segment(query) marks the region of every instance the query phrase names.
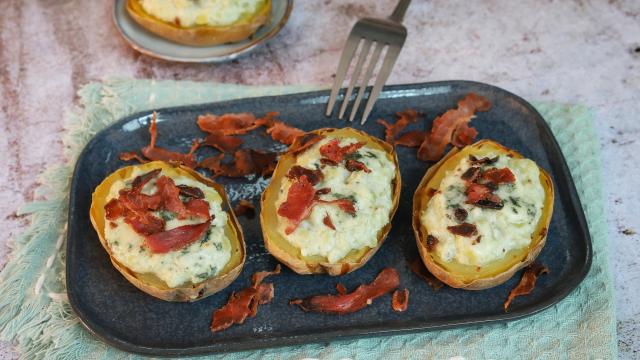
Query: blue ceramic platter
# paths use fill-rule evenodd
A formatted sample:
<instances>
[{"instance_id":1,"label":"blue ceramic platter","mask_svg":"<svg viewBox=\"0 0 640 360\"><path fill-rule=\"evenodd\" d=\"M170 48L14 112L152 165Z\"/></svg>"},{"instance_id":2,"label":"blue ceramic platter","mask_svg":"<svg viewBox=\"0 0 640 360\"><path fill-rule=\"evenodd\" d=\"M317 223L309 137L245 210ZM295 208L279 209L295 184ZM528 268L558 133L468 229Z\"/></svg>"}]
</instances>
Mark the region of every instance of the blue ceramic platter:
<instances>
[{"instance_id":1,"label":"blue ceramic platter","mask_svg":"<svg viewBox=\"0 0 640 360\"><path fill-rule=\"evenodd\" d=\"M119 152L139 149L148 143L149 111L124 118L95 136L86 147L77 162L70 195L67 259L67 281L69 301L87 329L104 341L127 351L155 355L186 355L243 350L366 336L374 336L433 330L516 319L541 311L567 296L587 274L591 261L591 243L584 215L565 161L549 128L535 109L524 100L504 90L484 84L461 80L385 87L367 124L353 126L383 138L383 128L373 120L379 118L394 119L397 111L412 108L424 113L425 121L415 128L430 127L431 119L453 107L467 93L474 92L489 98L494 106L489 112L479 114L471 123L479 130L479 138L493 139L535 161L550 173L555 183L555 208L548 235L547 243L537 260L550 268L550 274L541 278L532 294L515 300L507 314L503 309L503 302L520 277L519 273L503 285L483 291L464 291L445 287L436 293L407 267L418 255L411 225L412 196L429 163L417 161L414 149L398 147L403 183L400 204L390 233L384 245L366 265L353 273L339 277L298 275L286 268L280 276L268 279L275 284L275 297L272 303L260 307L256 317L222 332L212 334L209 330L212 312L226 302L231 292L247 287L253 272L272 269L278 263L265 251L258 219L239 218L245 234L247 256L244 270L235 282L219 293L194 303L172 303L159 300L140 291L124 279L111 264L90 222L89 211L92 191L110 173L128 164L118 159ZM174 150L187 151L193 138L203 136L196 124L196 116L205 113L250 112L260 115L270 111L278 111L282 120L305 130L327 127L343 127L350 123L323 116L329 92L317 92L162 109L158 110L159 145ZM395 267L400 273L402 286L411 289L409 308L405 313L393 313L388 295L374 301L372 305L357 313L341 316L306 313L287 303L290 299L335 292L335 284L342 281L349 290L364 282L369 282L385 267ZM261 178L234 179L221 178L233 204L245 197L259 205L259 195L269 181ZM246 136L244 146L267 150L280 149L261 130ZM202 150L200 157L211 155Z\"/></svg>"}]
</instances>

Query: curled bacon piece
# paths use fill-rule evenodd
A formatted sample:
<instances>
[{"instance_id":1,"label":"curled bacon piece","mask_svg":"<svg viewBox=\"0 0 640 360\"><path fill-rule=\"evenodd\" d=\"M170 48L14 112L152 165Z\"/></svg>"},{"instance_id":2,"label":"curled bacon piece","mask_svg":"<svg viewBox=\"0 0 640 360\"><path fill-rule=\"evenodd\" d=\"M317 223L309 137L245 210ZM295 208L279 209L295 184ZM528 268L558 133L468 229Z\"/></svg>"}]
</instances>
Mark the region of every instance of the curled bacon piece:
<instances>
[{"instance_id":1,"label":"curled bacon piece","mask_svg":"<svg viewBox=\"0 0 640 360\"><path fill-rule=\"evenodd\" d=\"M198 164L198 167L205 168L211 171L214 178L219 176L236 177L243 177L254 173L266 177L270 176L273 172L277 163L277 153L263 152L251 149L242 149L234 152L234 161L230 163L223 163L224 153L211 157L205 159Z\"/></svg>"},{"instance_id":2,"label":"curled bacon piece","mask_svg":"<svg viewBox=\"0 0 640 360\"><path fill-rule=\"evenodd\" d=\"M295 299L290 301L290 304L297 305L303 310L309 312L317 312L341 315L356 312L366 307L371 304L373 300L396 289L400 284L400 279L397 271L393 268L384 268L378 275L371 284L361 284L356 290L348 294L330 295L319 295L313 296L303 299Z\"/></svg>"},{"instance_id":3,"label":"curled bacon piece","mask_svg":"<svg viewBox=\"0 0 640 360\"><path fill-rule=\"evenodd\" d=\"M418 112L412 109L407 109L396 113L397 117L398 118L394 124L390 124L382 119L377 120L378 123L385 127L385 141L393 145L397 136L403 129L411 123L415 122L418 117Z\"/></svg>"},{"instance_id":4,"label":"curled bacon piece","mask_svg":"<svg viewBox=\"0 0 640 360\"><path fill-rule=\"evenodd\" d=\"M316 195L316 191L311 183L305 175L303 175L290 186L287 196L287 198L279 207L277 211L278 215L286 218L291 222L285 230L285 234L291 234L297 227L300 223L310 215Z\"/></svg>"},{"instance_id":5,"label":"curled bacon piece","mask_svg":"<svg viewBox=\"0 0 640 360\"><path fill-rule=\"evenodd\" d=\"M498 156L496 156L492 158L485 157L480 159L478 159L473 155L469 155L469 161L474 165L489 165L494 163L498 160Z\"/></svg>"},{"instance_id":6,"label":"curled bacon piece","mask_svg":"<svg viewBox=\"0 0 640 360\"><path fill-rule=\"evenodd\" d=\"M423 280L435 291L440 290L445 284L431 274L419 258L411 262L410 266L410 270L416 275Z\"/></svg>"},{"instance_id":7,"label":"curled bacon piece","mask_svg":"<svg viewBox=\"0 0 640 360\"><path fill-rule=\"evenodd\" d=\"M549 269L545 266L536 262L534 262L526 267L524 271L521 279L517 286L511 290L504 304L504 311L507 312L510 305L513 300L518 296L527 295L532 292L535 287L537 279L540 275L549 273Z\"/></svg>"},{"instance_id":8,"label":"curled bacon piece","mask_svg":"<svg viewBox=\"0 0 640 360\"><path fill-rule=\"evenodd\" d=\"M363 171L366 173L370 173L371 171L365 164L357 160L353 159L348 159L345 163L345 167L348 171L352 172L359 171Z\"/></svg>"},{"instance_id":9,"label":"curled bacon piece","mask_svg":"<svg viewBox=\"0 0 640 360\"><path fill-rule=\"evenodd\" d=\"M452 234L468 237L477 234L477 229L475 225L470 223L464 222L463 223L453 226L448 226L447 228Z\"/></svg>"},{"instance_id":10,"label":"curled bacon piece","mask_svg":"<svg viewBox=\"0 0 640 360\"><path fill-rule=\"evenodd\" d=\"M133 160L138 161L138 162L143 164L148 162L149 161L143 158L135 152L133 151L131 152L123 152L119 154L119 159L123 161L129 161Z\"/></svg>"},{"instance_id":11,"label":"curled bacon piece","mask_svg":"<svg viewBox=\"0 0 640 360\"><path fill-rule=\"evenodd\" d=\"M488 111L492 105L487 98L471 93L458 102L456 109L449 110L434 120L431 131L421 145L418 151L418 158L422 160L433 161L439 160L443 155L448 144L451 143L458 146L462 146L470 144L477 133L474 128L469 128L467 124L473 118L475 111Z\"/></svg>"},{"instance_id":12,"label":"curled bacon piece","mask_svg":"<svg viewBox=\"0 0 640 360\"><path fill-rule=\"evenodd\" d=\"M244 199L241 199L237 205L235 207L233 211L236 216L240 216L245 215L247 218L252 219L255 217L255 206L251 202Z\"/></svg>"},{"instance_id":13,"label":"curled bacon piece","mask_svg":"<svg viewBox=\"0 0 640 360\"><path fill-rule=\"evenodd\" d=\"M179 250L191 244L204 236L207 230L209 229L210 221L199 224L181 226L173 229L152 234L145 237L145 245L154 253L165 253L171 251Z\"/></svg>"},{"instance_id":14,"label":"curled bacon piece","mask_svg":"<svg viewBox=\"0 0 640 360\"><path fill-rule=\"evenodd\" d=\"M297 139L298 141L293 144L289 147L288 151L294 155L300 154L301 153L323 139L324 137L320 135L313 133L308 133L301 136Z\"/></svg>"},{"instance_id":15,"label":"curled bacon piece","mask_svg":"<svg viewBox=\"0 0 640 360\"><path fill-rule=\"evenodd\" d=\"M504 205L500 198L497 195L493 194L492 189L485 185L474 183L470 183L466 190L467 199L466 203L475 205L481 207L489 208L498 210L503 208Z\"/></svg>"},{"instance_id":16,"label":"curled bacon piece","mask_svg":"<svg viewBox=\"0 0 640 360\"><path fill-rule=\"evenodd\" d=\"M341 198L343 199L327 200L323 200L317 199L318 204L319 203L332 204L337 206L342 210L349 214L349 215L354 216L356 215L356 210L354 204L352 200L345 198Z\"/></svg>"},{"instance_id":17,"label":"curled bacon piece","mask_svg":"<svg viewBox=\"0 0 640 360\"><path fill-rule=\"evenodd\" d=\"M195 199L202 199L204 198L204 194L202 190L201 189L197 187L193 187L186 185L177 185L177 186L179 190L179 194L182 196Z\"/></svg>"},{"instance_id":18,"label":"curled bacon piece","mask_svg":"<svg viewBox=\"0 0 640 360\"><path fill-rule=\"evenodd\" d=\"M265 304L271 301L274 296L274 288L272 283L261 283L268 276L280 273L280 265L278 264L273 272L264 271L256 273L252 276L252 285L249 287L235 293L232 293L227 302L224 306L214 311L212 317L212 321L210 327L211 332L216 332L224 330L235 324L242 324L247 317L254 317L257 313L258 305Z\"/></svg>"},{"instance_id":19,"label":"curled bacon piece","mask_svg":"<svg viewBox=\"0 0 640 360\"><path fill-rule=\"evenodd\" d=\"M270 118L264 118L258 119L251 113L229 113L225 114L219 115L208 114L199 116L197 120L198 125L202 131L213 134L224 135L222 136L233 135L238 135L245 134L261 126L266 125L270 122Z\"/></svg>"},{"instance_id":20,"label":"curled bacon piece","mask_svg":"<svg viewBox=\"0 0 640 360\"><path fill-rule=\"evenodd\" d=\"M483 172L481 177L483 181L489 182L493 184L497 185L505 183L514 183L516 179L514 174L510 169L505 167L506 168L492 168L487 170Z\"/></svg>"},{"instance_id":21,"label":"curled bacon piece","mask_svg":"<svg viewBox=\"0 0 640 360\"><path fill-rule=\"evenodd\" d=\"M298 179L302 176L306 176L309 181L312 185L316 185L323 180L324 176L321 170L317 169L309 169L298 165L294 165L294 166L290 168L286 175L287 178L294 180Z\"/></svg>"},{"instance_id":22,"label":"curled bacon piece","mask_svg":"<svg viewBox=\"0 0 640 360\"><path fill-rule=\"evenodd\" d=\"M340 283L337 283L336 286L336 292L337 290L338 294L343 295L347 294L347 290L344 284Z\"/></svg>"},{"instance_id":23,"label":"curled bacon piece","mask_svg":"<svg viewBox=\"0 0 640 360\"><path fill-rule=\"evenodd\" d=\"M423 131L419 131L409 131L404 133L394 140L394 144L407 147L419 147L424 141L427 135L427 133Z\"/></svg>"},{"instance_id":24,"label":"curled bacon piece","mask_svg":"<svg viewBox=\"0 0 640 360\"><path fill-rule=\"evenodd\" d=\"M406 288L402 290L397 290L393 292L392 297L392 309L397 312L402 312L406 311L408 307L409 295L409 290Z\"/></svg>"},{"instance_id":25,"label":"curled bacon piece","mask_svg":"<svg viewBox=\"0 0 640 360\"><path fill-rule=\"evenodd\" d=\"M321 146L319 150L321 155L326 159L336 164L341 163L345 155L353 153L365 145L365 142L358 142L347 145L342 148L339 144L339 139L333 139L325 144Z\"/></svg>"},{"instance_id":26,"label":"curled bacon piece","mask_svg":"<svg viewBox=\"0 0 640 360\"><path fill-rule=\"evenodd\" d=\"M337 230L336 229L333 223L329 214L327 213L323 219L323 224L330 228L330 229L335 230Z\"/></svg>"},{"instance_id":27,"label":"curled bacon piece","mask_svg":"<svg viewBox=\"0 0 640 360\"><path fill-rule=\"evenodd\" d=\"M304 135L305 133L304 131L286 124L281 121L274 121L273 124L265 131L271 136L273 140L277 141L286 145L292 145L296 137Z\"/></svg>"},{"instance_id":28,"label":"curled bacon piece","mask_svg":"<svg viewBox=\"0 0 640 360\"><path fill-rule=\"evenodd\" d=\"M150 123L149 131L151 136L149 145L142 148L141 151L145 158L153 161L157 160L180 164L191 168L195 168L196 164L194 153L200 145L199 140L195 140L192 144L190 151L186 154L175 152L156 146L157 137L156 112L154 112ZM120 155L121 159L128 158L123 156L129 153L124 153Z\"/></svg>"},{"instance_id":29,"label":"curled bacon piece","mask_svg":"<svg viewBox=\"0 0 640 360\"><path fill-rule=\"evenodd\" d=\"M201 145L204 146L209 146L217 149L222 152L232 152L238 149L242 145L243 141L242 139L235 136L228 135L224 135L217 133L214 133L207 135Z\"/></svg>"}]
</instances>

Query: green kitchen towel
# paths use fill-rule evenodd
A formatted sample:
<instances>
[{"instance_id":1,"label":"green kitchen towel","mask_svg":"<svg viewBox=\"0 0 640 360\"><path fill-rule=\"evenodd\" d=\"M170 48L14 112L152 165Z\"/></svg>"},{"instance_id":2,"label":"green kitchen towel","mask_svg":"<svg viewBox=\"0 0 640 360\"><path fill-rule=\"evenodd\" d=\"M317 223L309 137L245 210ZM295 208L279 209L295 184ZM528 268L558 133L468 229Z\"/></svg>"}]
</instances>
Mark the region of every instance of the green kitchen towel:
<instances>
[{"instance_id":1,"label":"green kitchen towel","mask_svg":"<svg viewBox=\"0 0 640 360\"><path fill-rule=\"evenodd\" d=\"M0 339L16 342L23 357L28 359L49 358L76 359L99 358L139 358L106 345L95 338L84 329L68 304L64 279L66 219L69 184L76 158L86 144L97 132L118 119L135 112L164 107L268 95L291 93L317 89L311 86L261 87L176 81L130 80L111 79L100 83L90 83L80 90L81 107L69 119L64 137L65 154L69 162L47 170L40 178L42 185L36 192L35 199L47 199L28 204L21 209L21 214L30 214L31 225L16 241L15 250L0 276ZM602 197L601 166L598 141L594 133L592 115L586 107L539 102L536 107L550 125L565 155L584 208L592 237L594 254L591 270L580 286L564 300L549 309L531 317L506 323L474 327L387 337L381 337L218 355L226 359L265 358L274 359L298 359L309 358L332 359L393 359L397 358L444 359L457 356L469 359L611 359L616 357L616 332L611 280L607 256L606 223Z\"/></svg>"}]
</instances>

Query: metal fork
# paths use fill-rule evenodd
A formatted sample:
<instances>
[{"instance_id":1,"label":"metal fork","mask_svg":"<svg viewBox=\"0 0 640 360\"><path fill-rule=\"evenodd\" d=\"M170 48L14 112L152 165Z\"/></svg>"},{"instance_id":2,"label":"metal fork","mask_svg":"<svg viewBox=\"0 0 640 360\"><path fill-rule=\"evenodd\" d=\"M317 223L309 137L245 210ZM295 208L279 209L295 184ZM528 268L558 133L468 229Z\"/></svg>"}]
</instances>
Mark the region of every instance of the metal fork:
<instances>
[{"instance_id":1,"label":"metal fork","mask_svg":"<svg viewBox=\"0 0 640 360\"><path fill-rule=\"evenodd\" d=\"M363 98L364 94L384 47L387 47L387 51L373 87L369 94L362 118L361 124L365 123L396 61L407 35L407 30L401 23L411 0L400 0L393 12L387 19L365 18L361 19L355 24L350 33L342 53L326 110L326 116L330 116L337 99L341 87L359 44L362 42L361 50L351 78L340 108L338 118L342 120L357 81L359 80L362 68L373 46L373 52L367 65L362 81L358 85L359 89L348 120L353 121Z\"/></svg>"}]
</instances>

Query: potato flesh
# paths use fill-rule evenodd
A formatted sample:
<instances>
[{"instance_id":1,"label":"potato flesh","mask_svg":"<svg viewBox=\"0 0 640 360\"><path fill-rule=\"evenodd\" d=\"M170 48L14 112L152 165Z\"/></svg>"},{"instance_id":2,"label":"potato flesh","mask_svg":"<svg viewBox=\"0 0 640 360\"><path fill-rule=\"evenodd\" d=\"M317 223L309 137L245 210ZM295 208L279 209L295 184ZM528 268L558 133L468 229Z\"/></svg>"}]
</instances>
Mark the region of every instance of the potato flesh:
<instances>
[{"instance_id":1,"label":"potato flesh","mask_svg":"<svg viewBox=\"0 0 640 360\"><path fill-rule=\"evenodd\" d=\"M174 23L182 27L188 27L205 25L212 26L227 26L239 21L257 12L260 8L264 6L266 0L238 0L234 1L220 0L201 0L197 1L187 0L176 0L172 1L164 0L139 0L140 4L145 12L163 21L170 23Z\"/></svg>"},{"instance_id":2,"label":"potato flesh","mask_svg":"<svg viewBox=\"0 0 640 360\"><path fill-rule=\"evenodd\" d=\"M503 201L504 206L501 210L488 209L466 204L465 183L461 178L462 174L472 166L468 158L461 159L455 169L449 171L440 184L439 192L433 196L421 214L421 222L429 228L431 234L439 240L435 250L440 258L447 262L454 261L465 265L482 266L502 258L506 253L527 247L531 242L534 231L542 212L544 196L544 191L539 179L539 169L533 161L526 159L517 159L494 153L490 153L486 156L490 158L498 157L498 161L490 165L485 165L482 169L497 168L509 168L517 178L514 184L501 184L495 192ZM470 237L453 234L447 227L460 224L454 215L455 208L461 208L467 211L468 215L464 221L476 225L478 234Z\"/></svg>"}]
</instances>

